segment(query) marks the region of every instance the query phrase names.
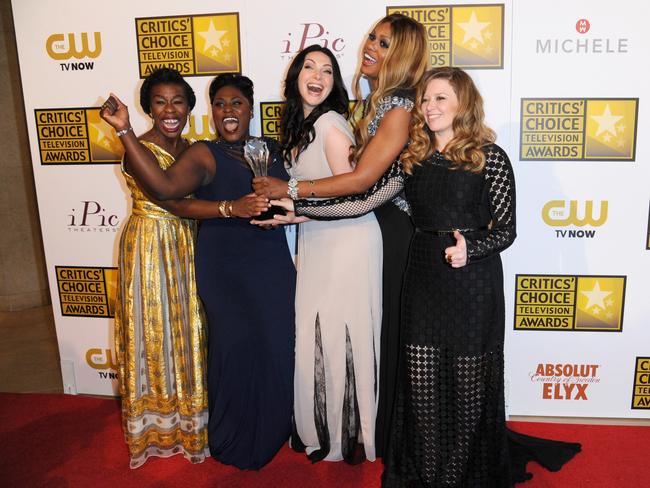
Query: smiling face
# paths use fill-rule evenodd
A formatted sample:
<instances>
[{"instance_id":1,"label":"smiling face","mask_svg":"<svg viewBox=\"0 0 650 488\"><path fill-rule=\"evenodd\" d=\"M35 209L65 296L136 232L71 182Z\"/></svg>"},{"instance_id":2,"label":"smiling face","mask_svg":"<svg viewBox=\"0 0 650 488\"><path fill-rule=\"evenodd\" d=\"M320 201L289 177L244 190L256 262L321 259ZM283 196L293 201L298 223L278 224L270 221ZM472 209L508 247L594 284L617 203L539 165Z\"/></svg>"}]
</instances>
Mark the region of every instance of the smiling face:
<instances>
[{"instance_id":1,"label":"smiling face","mask_svg":"<svg viewBox=\"0 0 650 488\"><path fill-rule=\"evenodd\" d=\"M237 88L233 86L224 86L215 93L212 104L212 115L215 127L220 137L229 142L234 142L246 139L249 135L249 129L250 121L253 115L250 103L244 94Z\"/></svg>"},{"instance_id":2,"label":"smiling face","mask_svg":"<svg viewBox=\"0 0 650 488\"><path fill-rule=\"evenodd\" d=\"M331 59L324 52L314 51L307 54L297 80L298 84L298 90L302 100L304 116L307 117L311 111L323 102L329 96L332 91L334 83L333 68Z\"/></svg>"},{"instance_id":3,"label":"smiling face","mask_svg":"<svg viewBox=\"0 0 650 488\"><path fill-rule=\"evenodd\" d=\"M377 25L369 34L364 44L362 51L361 73L367 77L372 85L377 83L377 79L382 66L391 44L391 28L389 22L384 22Z\"/></svg>"},{"instance_id":4,"label":"smiling face","mask_svg":"<svg viewBox=\"0 0 650 488\"><path fill-rule=\"evenodd\" d=\"M422 100L421 109L428 127L435 134L436 148L442 150L447 143L454 137L453 121L458 113L459 103L457 96L452 86L448 80L441 78L433 78L427 85Z\"/></svg>"},{"instance_id":5,"label":"smiling face","mask_svg":"<svg viewBox=\"0 0 650 488\"><path fill-rule=\"evenodd\" d=\"M187 121L189 112L189 107L184 88L180 85L174 84L161 83L151 87L150 102L150 109L155 131L167 139L173 140L179 137Z\"/></svg>"}]
</instances>

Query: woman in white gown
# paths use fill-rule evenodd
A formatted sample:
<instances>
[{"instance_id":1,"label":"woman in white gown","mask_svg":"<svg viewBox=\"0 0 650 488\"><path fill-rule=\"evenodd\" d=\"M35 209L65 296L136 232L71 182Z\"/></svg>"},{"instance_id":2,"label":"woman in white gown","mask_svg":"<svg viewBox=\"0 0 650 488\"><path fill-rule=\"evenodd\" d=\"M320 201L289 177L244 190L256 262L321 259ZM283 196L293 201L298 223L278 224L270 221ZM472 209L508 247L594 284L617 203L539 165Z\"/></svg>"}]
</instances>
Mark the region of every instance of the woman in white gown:
<instances>
[{"instance_id":1,"label":"woman in white gown","mask_svg":"<svg viewBox=\"0 0 650 488\"><path fill-rule=\"evenodd\" d=\"M345 459L350 464L375 459L374 433L377 403L381 316L382 239L375 215L369 214L358 218L333 221L307 221L300 224L298 244L296 302L296 359L294 401L295 424L291 442L293 449L306 452L312 461ZM354 137L347 123L348 99L336 59L329 50L316 45L308 47L296 56L288 70L285 85L286 104L282 122L283 155L292 178L290 188L298 180L308 181L353 171L349 156Z\"/></svg>"}]
</instances>

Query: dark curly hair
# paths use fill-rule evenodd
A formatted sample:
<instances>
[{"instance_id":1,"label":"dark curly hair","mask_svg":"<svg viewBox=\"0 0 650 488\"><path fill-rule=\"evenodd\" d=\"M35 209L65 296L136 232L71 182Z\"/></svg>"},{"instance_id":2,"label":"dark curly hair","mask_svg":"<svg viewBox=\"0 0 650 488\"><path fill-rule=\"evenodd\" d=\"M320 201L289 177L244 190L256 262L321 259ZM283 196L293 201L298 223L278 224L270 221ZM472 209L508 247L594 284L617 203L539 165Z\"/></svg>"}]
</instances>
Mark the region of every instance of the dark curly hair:
<instances>
[{"instance_id":1,"label":"dark curly hair","mask_svg":"<svg viewBox=\"0 0 650 488\"><path fill-rule=\"evenodd\" d=\"M211 83L209 89L209 98L211 103L213 103L216 93L222 88L226 86L232 86L238 89L246 98L249 102L252 108L254 104L253 82L248 77L238 74L233 74L229 73L227 74L222 74L215 77Z\"/></svg>"},{"instance_id":2,"label":"dark curly hair","mask_svg":"<svg viewBox=\"0 0 650 488\"><path fill-rule=\"evenodd\" d=\"M183 88L190 110L194 108L196 101L195 93L192 88L177 70L170 68L159 68L148 75L145 79L140 90L140 104L144 112L149 115L151 114L151 91L156 85L163 84L173 84L181 86Z\"/></svg>"},{"instance_id":3,"label":"dark curly hair","mask_svg":"<svg viewBox=\"0 0 650 488\"><path fill-rule=\"evenodd\" d=\"M313 45L304 49L295 56L288 69L285 81L284 97L286 102L281 119L281 148L283 159L287 164L291 164L291 152L296 147L298 155L315 139L314 123L321 115L333 109L347 118L349 111L349 99L343 81L338 63L332 52L327 48L317 45ZM298 77L303 67L304 62L308 54L314 52L321 52L329 57L332 65L333 73L333 85L331 93L321 104L312 110L308 117L304 119L303 104L298 87Z\"/></svg>"}]
</instances>

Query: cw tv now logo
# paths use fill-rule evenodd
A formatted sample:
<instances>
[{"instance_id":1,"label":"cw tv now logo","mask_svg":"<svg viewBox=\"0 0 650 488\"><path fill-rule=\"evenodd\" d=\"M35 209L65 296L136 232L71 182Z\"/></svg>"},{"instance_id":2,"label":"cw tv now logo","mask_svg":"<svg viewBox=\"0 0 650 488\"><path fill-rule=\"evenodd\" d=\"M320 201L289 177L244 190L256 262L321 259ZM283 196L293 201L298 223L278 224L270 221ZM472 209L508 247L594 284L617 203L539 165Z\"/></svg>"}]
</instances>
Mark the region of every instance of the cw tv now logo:
<instances>
[{"instance_id":1,"label":"cw tv now logo","mask_svg":"<svg viewBox=\"0 0 650 488\"><path fill-rule=\"evenodd\" d=\"M94 32L92 38L92 43L87 32L83 32L78 35L74 33L55 33L50 35L47 39L45 45L46 50L50 58L57 61L66 61L74 58L78 60L87 58L94 59L100 55L102 50L101 35L99 32ZM62 71L92 70L94 67L94 61L88 61L78 62L74 61L72 62L63 62L59 63Z\"/></svg>"},{"instance_id":2,"label":"cw tv now logo","mask_svg":"<svg viewBox=\"0 0 650 488\"><path fill-rule=\"evenodd\" d=\"M542 219L547 226L555 227L556 238L592 238L597 234L594 228L603 226L607 220L608 214L608 200L599 201L597 210L593 200L577 201L579 200L551 200L544 205L541 212ZM584 230L583 227L591 227Z\"/></svg>"}]
</instances>

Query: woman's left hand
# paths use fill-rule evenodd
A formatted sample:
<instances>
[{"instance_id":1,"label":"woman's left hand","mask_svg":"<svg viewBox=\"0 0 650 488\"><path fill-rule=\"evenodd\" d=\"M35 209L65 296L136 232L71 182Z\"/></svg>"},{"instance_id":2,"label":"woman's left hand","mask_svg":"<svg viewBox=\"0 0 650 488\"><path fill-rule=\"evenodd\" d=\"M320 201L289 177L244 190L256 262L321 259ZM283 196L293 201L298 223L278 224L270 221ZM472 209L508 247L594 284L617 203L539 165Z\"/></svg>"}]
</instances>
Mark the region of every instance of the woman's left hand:
<instances>
[{"instance_id":1,"label":"woman's left hand","mask_svg":"<svg viewBox=\"0 0 650 488\"><path fill-rule=\"evenodd\" d=\"M281 198L287 196L288 183L281 179L269 176L264 177L255 177L252 182L253 189L257 195L266 197L270 199L273 198Z\"/></svg>"},{"instance_id":2,"label":"woman's left hand","mask_svg":"<svg viewBox=\"0 0 650 488\"><path fill-rule=\"evenodd\" d=\"M445 258L448 264L453 268L459 268L465 266L467 263L467 254L466 241L463 235L458 230L454 230L454 237L456 240L456 245L445 249Z\"/></svg>"}]
</instances>

